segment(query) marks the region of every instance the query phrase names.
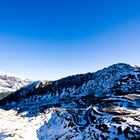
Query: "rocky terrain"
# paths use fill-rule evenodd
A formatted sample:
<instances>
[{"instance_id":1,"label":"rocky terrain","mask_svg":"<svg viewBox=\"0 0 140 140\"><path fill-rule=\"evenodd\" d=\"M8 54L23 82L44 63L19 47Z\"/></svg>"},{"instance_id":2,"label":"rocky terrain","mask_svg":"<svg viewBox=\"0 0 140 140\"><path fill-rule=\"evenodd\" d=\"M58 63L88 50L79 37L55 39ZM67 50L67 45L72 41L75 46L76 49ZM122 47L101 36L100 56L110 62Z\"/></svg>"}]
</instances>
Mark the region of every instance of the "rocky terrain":
<instances>
[{"instance_id":1,"label":"rocky terrain","mask_svg":"<svg viewBox=\"0 0 140 140\"><path fill-rule=\"evenodd\" d=\"M93 73L89 73L76 75L67 77L56 81L40 81L34 82L22 88L14 93L1 100L0 101L0 139L11 140L18 140L22 139L27 140L66 140L131 140L140 139L140 67L133 67L127 64L119 63L103 69Z\"/></svg>"},{"instance_id":2,"label":"rocky terrain","mask_svg":"<svg viewBox=\"0 0 140 140\"><path fill-rule=\"evenodd\" d=\"M31 81L22 77L17 76L10 74L2 72L0 72L0 99L1 99L5 97L11 93L14 92L24 86L29 85L27 84L31 83Z\"/></svg>"}]
</instances>

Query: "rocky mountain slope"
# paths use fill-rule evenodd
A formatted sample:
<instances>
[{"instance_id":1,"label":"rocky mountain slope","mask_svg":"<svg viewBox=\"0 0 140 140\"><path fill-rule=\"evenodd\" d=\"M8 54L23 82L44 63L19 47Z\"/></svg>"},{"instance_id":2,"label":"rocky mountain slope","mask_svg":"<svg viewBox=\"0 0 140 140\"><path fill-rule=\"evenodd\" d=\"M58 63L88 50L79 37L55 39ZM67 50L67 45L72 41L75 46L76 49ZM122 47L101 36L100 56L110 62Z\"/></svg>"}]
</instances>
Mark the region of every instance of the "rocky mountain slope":
<instances>
[{"instance_id":1,"label":"rocky mountain slope","mask_svg":"<svg viewBox=\"0 0 140 140\"><path fill-rule=\"evenodd\" d=\"M93 140L119 140L140 139L140 68L121 63L119 63L103 69L94 73L81 74L67 77L56 81L44 82L39 81L31 84L19 90L0 101L0 135L1 139L9 139L13 140L16 139L20 139L29 140L28 135L33 135L32 140L37 140L35 139L44 140Z\"/></svg>"},{"instance_id":2,"label":"rocky mountain slope","mask_svg":"<svg viewBox=\"0 0 140 140\"><path fill-rule=\"evenodd\" d=\"M17 76L2 72L0 72L0 99L8 95L12 92L14 92L24 86L29 85L27 84L31 83L31 81L27 79Z\"/></svg>"}]
</instances>

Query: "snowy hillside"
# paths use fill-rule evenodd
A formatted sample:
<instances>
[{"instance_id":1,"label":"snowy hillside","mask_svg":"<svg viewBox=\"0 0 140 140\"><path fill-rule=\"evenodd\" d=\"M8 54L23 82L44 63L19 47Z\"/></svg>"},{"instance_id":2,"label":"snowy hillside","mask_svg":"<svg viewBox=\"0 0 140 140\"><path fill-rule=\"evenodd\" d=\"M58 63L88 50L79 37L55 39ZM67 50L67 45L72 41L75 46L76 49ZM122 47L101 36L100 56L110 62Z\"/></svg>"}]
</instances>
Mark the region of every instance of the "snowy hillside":
<instances>
[{"instance_id":1,"label":"snowy hillside","mask_svg":"<svg viewBox=\"0 0 140 140\"><path fill-rule=\"evenodd\" d=\"M35 82L19 90L0 101L0 139L11 140L18 140L22 139L27 140L33 139L31 140L77 140L115 140L140 139L140 68L131 66L126 64L119 63L103 69L94 73L81 74L67 77L56 81L52 81L40 82L42 81ZM32 138L27 136L32 136Z\"/></svg>"},{"instance_id":2,"label":"snowy hillside","mask_svg":"<svg viewBox=\"0 0 140 140\"><path fill-rule=\"evenodd\" d=\"M5 96L11 93L12 92L16 91L16 90L21 88L21 87L25 86L31 82L31 81L22 77L17 76L2 72L0 72L0 98L1 100L2 96Z\"/></svg>"}]
</instances>

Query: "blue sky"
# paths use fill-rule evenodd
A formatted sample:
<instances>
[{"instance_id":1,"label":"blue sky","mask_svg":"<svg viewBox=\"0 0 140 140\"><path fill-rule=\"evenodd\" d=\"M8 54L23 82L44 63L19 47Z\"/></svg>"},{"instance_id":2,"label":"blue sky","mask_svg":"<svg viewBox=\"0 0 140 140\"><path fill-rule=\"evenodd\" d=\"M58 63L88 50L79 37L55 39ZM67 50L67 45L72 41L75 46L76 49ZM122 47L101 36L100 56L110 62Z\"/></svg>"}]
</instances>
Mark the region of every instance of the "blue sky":
<instances>
[{"instance_id":1,"label":"blue sky","mask_svg":"<svg viewBox=\"0 0 140 140\"><path fill-rule=\"evenodd\" d=\"M140 65L140 23L140 0L58 0L11 0L1 0L0 3L0 70L23 76L34 80L41 79L56 79L70 75L79 73L92 72L115 63L121 62Z\"/></svg>"}]
</instances>

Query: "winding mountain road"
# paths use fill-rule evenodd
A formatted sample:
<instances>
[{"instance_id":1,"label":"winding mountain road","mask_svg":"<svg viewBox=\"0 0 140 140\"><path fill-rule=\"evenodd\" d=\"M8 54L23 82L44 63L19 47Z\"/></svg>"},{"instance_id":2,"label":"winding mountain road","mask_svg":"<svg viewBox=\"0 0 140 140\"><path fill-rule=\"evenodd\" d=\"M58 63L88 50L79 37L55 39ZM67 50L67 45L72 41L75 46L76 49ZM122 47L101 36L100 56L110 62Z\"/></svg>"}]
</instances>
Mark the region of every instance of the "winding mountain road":
<instances>
[{"instance_id":1,"label":"winding mountain road","mask_svg":"<svg viewBox=\"0 0 140 140\"><path fill-rule=\"evenodd\" d=\"M83 119L85 123L79 121L79 117L77 117L81 114L77 114L69 110L67 110L68 112L71 116L72 120L75 125L83 127L88 127L86 126L90 125L91 122L90 121L89 115L91 112L91 111L95 112L93 113L101 116L112 116L117 117L115 116L124 117L136 117L140 116L140 113L137 113L125 115L117 114L119 115L109 113L107 112L103 112L99 111L96 107L93 107L92 105L88 107L82 119L82 121Z\"/></svg>"}]
</instances>

